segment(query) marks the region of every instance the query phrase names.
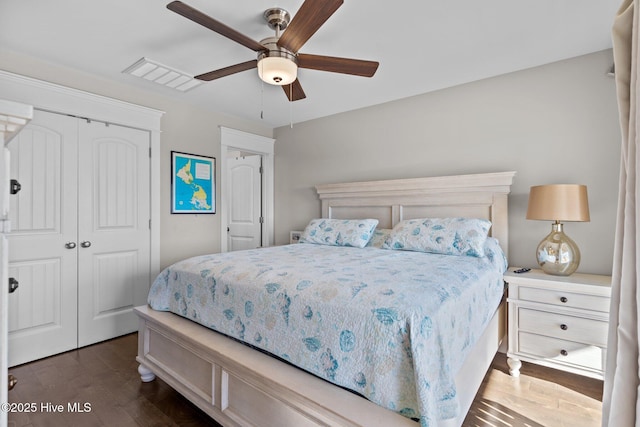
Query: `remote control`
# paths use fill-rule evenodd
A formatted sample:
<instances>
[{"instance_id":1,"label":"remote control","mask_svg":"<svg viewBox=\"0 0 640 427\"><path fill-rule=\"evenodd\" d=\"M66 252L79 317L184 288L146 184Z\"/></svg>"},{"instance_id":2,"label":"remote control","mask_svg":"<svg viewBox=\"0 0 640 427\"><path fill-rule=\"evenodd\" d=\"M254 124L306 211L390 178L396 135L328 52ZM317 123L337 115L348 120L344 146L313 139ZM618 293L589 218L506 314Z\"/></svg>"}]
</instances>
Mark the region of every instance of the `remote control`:
<instances>
[{"instance_id":1,"label":"remote control","mask_svg":"<svg viewBox=\"0 0 640 427\"><path fill-rule=\"evenodd\" d=\"M525 273L531 270L530 268L520 268L515 270L514 269L514 273L519 274Z\"/></svg>"}]
</instances>

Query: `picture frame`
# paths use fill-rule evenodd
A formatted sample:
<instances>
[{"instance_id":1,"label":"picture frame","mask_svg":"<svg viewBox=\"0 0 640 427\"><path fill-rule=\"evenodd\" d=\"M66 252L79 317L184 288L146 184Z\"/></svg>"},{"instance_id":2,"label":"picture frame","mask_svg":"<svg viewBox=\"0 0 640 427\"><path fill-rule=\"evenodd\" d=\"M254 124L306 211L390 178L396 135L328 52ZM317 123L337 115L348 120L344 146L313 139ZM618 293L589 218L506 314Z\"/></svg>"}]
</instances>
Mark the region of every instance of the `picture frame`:
<instances>
[{"instance_id":1,"label":"picture frame","mask_svg":"<svg viewBox=\"0 0 640 427\"><path fill-rule=\"evenodd\" d=\"M216 165L216 157L203 156L175 151L171 151L171 214L216 214L216 185L215 181Z\"/></svg>"}]
</instances>

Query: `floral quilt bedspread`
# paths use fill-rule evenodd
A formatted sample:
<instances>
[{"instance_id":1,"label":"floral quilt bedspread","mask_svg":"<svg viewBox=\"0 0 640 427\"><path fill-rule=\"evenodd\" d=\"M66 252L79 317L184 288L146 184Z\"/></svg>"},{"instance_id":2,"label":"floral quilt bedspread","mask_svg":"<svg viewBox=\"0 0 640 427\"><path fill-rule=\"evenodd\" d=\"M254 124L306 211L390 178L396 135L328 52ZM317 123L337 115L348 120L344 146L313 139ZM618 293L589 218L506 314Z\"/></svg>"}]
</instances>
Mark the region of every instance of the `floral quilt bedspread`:
<instances>
[{"instance_id":1,"label":"floral quilt bedspread","mask_svg":"<svg viewBox=\"0 0 640 427\"><path fill-rule=\"evenodd\" d=\"M331 382L359 393L375 403L411 418L419 418L423 426L436 426L439 420L455 417L459 410L454 379L466 356L491 318L503 294L502 275L507 266L503 253L494 239L488 239L485 257L456 256L381 249L373 247L359 248L328 246L304 243L260 249L201 256L180 261L165 269L155 280L150 290L148 301L152 309L172 312L262 349Z\"/></svg>"}]
</instances>

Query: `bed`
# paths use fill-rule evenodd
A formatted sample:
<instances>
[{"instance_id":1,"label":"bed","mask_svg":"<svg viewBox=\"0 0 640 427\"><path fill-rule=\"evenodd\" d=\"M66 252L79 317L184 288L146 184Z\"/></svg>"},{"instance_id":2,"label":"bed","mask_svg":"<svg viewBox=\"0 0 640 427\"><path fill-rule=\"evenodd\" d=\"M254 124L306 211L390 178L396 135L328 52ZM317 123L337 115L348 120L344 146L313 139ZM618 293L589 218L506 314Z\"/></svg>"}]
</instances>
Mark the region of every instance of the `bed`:
<instances>
[{"instance_id":1,"label":"bed","mask_svg":"<svg viewBox=\"0 0 640 427\"><path fill-rule=\"evenodd\" d=\"M474 309L463 311L473 324L482 324L482 329L464 334L454 326L444 336L461 335L458 346L438 351L446 356L431 374L422 368L420 348L433 347L438 339L423 342L415 330L424 329L426 315L416 324L385 338L388 347L401 347L398 357L376 360L377 351L350 359L366 334L355 331L359 326L371 330L396 328L402 306L411 306L416 294L387 305L380 303L380 298L397 298L380 274L367 273L387 262L406 285L423 273L412 267L425 264L417 253L368 247L359 248L304 243L244 252L249 264L240 268L236 262L221 264L234 254L197 257L166 269L161 275L187 277L181 268L195 265L209 283L201 290L191 288L197 276L181 282L179 291L171 287L159 293L155 282L149 300L162 312L146 306L135 309L140 319L138 361L143 382L159 376L224 426L312 426L323 425L350 426L417 426L416 418L421 417L421 425L461 425L487 369L504 336L504 304L476 316ZM490 234L507 254L508 234L507 198L514 172L322 185L316 187L322 206L322 218L333 220L369 218L379 230L389 230L417 218L441 218L464 217L491 221ZM218 318L210 319L194 302L222 301L231 294L246 305L237 308L220 303ZM327 314L332 310L342 313L364 303L371 304L358 314L360 322L343 320L313 324L314 317L341 318ZM239 287L228 287L228 276L253 283L255 277L265 277L258 285L264 292L246 291ZM484 299L500 300L492 274L493 291L475 291L471 298L478 307L487 305ZM314 292L324 300L345 306L313 305L303 298ZM444 391L446 404L430 407L432 390ZM264 313L271 304L277 315L251 323L253 312ZM276 323L287 323L287 336L271 331ZM331 286L351 274L355 276L345 286ZM460 257L474 264L487 257ZM305 264L304 272L292 271L291 265ZM443 255L435 261L436 266L454 257ZM284 277L288 276L296 289L286 288ZM226 335L210 330L199 323L222 330ZM471 270L459 276L472 277L479 276ZM397 387L402 397L387 390ZM456 321L450 307L449 323ZM394 369L408 364L408 371ZM412 380L416 390L405 385ZM340 258L348 265L338 267ZM467 267L455 267L463 273ZM452 289L466 288L466 283ZM294 352L296 345L303 355Z\"/></svg>"}]
</instances>

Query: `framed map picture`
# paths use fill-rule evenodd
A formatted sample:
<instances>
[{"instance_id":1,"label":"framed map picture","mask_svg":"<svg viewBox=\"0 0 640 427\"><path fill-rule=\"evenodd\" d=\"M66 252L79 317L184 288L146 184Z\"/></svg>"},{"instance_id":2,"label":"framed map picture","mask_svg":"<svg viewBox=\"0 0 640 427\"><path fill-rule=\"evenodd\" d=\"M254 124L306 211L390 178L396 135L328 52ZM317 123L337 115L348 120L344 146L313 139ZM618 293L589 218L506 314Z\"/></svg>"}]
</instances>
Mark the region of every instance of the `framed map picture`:
<instances>
[{"instance_id":1,"label":"framed map picture","mask_svg":"<svg viewBox=\"0 0 640 427\"><path fill-rule=\"evenodd\" d=\"M172 198L171 213L210 214L215 213L216 188L215 187L215 158L171 151L171 167L172 179L171 184Z\"/></svg>"}]
</instances>

